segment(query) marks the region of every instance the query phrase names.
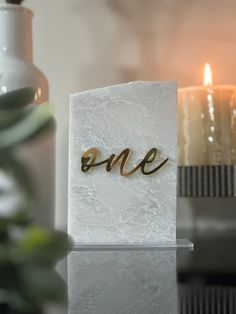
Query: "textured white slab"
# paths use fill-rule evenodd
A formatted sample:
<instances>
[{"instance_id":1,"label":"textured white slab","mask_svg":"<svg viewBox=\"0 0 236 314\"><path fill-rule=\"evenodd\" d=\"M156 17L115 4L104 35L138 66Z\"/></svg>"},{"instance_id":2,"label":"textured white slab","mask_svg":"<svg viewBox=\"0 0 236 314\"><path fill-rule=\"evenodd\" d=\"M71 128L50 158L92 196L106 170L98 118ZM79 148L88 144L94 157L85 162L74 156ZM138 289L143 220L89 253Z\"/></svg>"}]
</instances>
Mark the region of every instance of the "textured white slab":
<instances>
[{"instance_id":1,"label":"textured white slab","mask_svg":"<svg viewBox=\"0 0 236 314\"><path fill-rule=\"evenodd\" d=\"M69 314L96 314L129 314L178 314L176 271L176 250L158 250L156 251L110 251L106 252L98 251L76 252L71 252L68 257L68 278Z\"/></svg>"},{"instance_id":2,"label":"textured white slab","mask_svg":"<svg viewBox=\"0 0 236 314\"><path fill-rule=\"evenodd\" d=\"M69 163L69 206L68 229L76 244L121 244L125 245L132 244L152 245L160 242L175 242L176 238L176 113L177 109L176 92L176 84L172 82L134 82L78 93L71 96L70 113L70 140ZM129 177L120 176L118 166L108 173L104 165L90 170L86 173L81 172L81 159L82 153L92 147L96 147L101 151L101 155L97 161L106 159L113 153L118 154L126 148L130 148L132 152L129 169L140 162L151 148L156 147L162 152L162 157L170 159L160 170L149 176L145 176L139 171ZM161 162L150 164L150 170Z\"/></svg>"}]
</instances>

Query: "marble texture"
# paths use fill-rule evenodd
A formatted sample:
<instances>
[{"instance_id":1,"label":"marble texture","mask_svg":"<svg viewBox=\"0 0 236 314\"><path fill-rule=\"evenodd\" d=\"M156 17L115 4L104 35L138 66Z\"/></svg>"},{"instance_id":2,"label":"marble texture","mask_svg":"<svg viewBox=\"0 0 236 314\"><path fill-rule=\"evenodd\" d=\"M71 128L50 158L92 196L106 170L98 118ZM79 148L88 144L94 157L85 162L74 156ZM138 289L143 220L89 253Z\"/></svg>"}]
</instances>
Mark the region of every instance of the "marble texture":
<instances>
[{"instance_id":1,"label":"marble texture","mask_svg":"<svg viewBox=\"0 0 236 314\"><path fill-rule=\"evenodd\" d=\"M73 94L70 103L69 170L69 201L68 230L76 245L91 244L124 244L151 245L166 242L175 242L176 238L176 112L177 108L176 97L176 84L172 82L135 82L133 83L117 85ZM158 148L161 152L161 158L169 158L168 162L157 172L149 176L143 175L140 171L127 178L120 176L118 167L107 173L104 165L91 170L87 173L80 172L82 153L93 146L102 151L99 160L107 159L111 153L119 153L124 149L128 147L133 151L128 167L138 164L152 147ZM150 164L151 169L161 162Z\"/></svg>"},{"instance_id":2,"label":"marble texture","mask_svg":"<svg viewBox=\"0 0 236 314\"><path fill-rule=\"evenodd\" d=\"M154 314L158 313L163 314L177 314L178 310L176 272L176 250L147 250L145 251L78 251L71 252L68 258L68 289L69 305L68 314Z\"/></svg>"}]
</instances>

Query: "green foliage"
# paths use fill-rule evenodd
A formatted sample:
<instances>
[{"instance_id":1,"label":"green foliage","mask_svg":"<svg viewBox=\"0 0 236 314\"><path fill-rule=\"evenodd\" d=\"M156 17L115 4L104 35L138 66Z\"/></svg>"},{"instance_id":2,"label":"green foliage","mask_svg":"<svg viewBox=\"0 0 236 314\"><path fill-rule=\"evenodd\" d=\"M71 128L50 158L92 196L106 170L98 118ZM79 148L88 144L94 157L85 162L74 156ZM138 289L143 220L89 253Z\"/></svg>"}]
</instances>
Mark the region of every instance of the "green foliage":
<instances>
[{"instance_id":1,"label":"green foliage","mask_svg":"<svg viewBox=\"0 0 236 314\"><path fill-rule=\"evenodd\" d=\"M47 104L36 106L30 105L34 99L34 90L30 88L24 88L0 95L0 176L4 173L12 180L15 194L19 188L24 201L13 210L7 211L0 208L0 314L42 314L45 306L51 303L66 302L67 293L65 284L62 279L54 269L57 262L66 255L70 246L70 242L67 235L63 232L46 230L33 224L31 218L31 213L30 209L33 196L31 181L25 168L14 157L14 148L23 142L31 140L43 133L54 127L54 123L51 107ZM0 203L5 193L0 189Z\"/></svg>"},{"instance_id":2,"label":"green foliage","mask_svg":"<svg viewBox=\"0 0 236 314\"><path fill-rule=\"evenodd\" d=\"M25 87L27 88L23 88L7 92L7 93L1 95L0 100L0 104L1 110L8 110L13 109L17 110L26 106L31 103L34 99L34 95L35 95L34 89L33 89L29 87Z\"/></svg>"},{"instance_id":3,"label":"green foliage","mask_svg":"<svg viewBox=\"0 0 236 314\"><path fill-rule=\"evenodd\" d=\"M38 106L29 106L29 104L33 102L34 98L34 90L31 88L23 88L13 91L9 92L5 94L0 95L0 150L14 148L18 144L31 139L39 135L47 130L55 127L55 123L52 114L52 109L49 104L42 104Z\"/></svg>"},{"instance_id":4,"label":"green foliage","mask_svg":"<svg viewBox=\"0 0 236 314\"><path fill-rule=\"evenodd\" d=\"M67 254L69 243L67 236L63 233L58 231L49 231L30 224L22 225L22 216L17 224L17 222L5 224L5 236L0 239L0 296L1 294L0 304L6 306L9 310L17 311L17 313L28 313L30 314L42 312L45 305L57 302L66 303L66 289L65 284L61 278L54 269L56 262Z\"/></svg>"},{"instance_id":5,"label":"green foliage","mask_svg":"<svg viewBox=\"0 0 236 314\"><path fill-rule=\"evenodd\" d=\"M7 2L5 3L12 4L19 4L19 5L24 1L22 0L4 0Z\"/></svg>"}]
</instances>

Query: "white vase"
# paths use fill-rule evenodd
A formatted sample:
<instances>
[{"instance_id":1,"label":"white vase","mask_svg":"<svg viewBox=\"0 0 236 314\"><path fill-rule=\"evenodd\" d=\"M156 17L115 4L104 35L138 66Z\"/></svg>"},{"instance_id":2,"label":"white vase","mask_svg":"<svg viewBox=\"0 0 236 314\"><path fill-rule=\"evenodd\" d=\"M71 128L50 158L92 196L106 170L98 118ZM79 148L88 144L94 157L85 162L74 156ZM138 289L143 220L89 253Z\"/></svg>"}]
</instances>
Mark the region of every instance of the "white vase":
<instances>
[{"instance_id":1,"label":"white vase","mask_svg":"<svg viewBox=\"0 0 236 314\"><path fill-rule=\"evenodd\" d=\"M6 4L0 4L0 94L16 89L26 87L32 87L35 91L35 104L39 104L48 100L48 83L45 75L32 63L32 22L33 12L30 10L19 5ZM16 158L27 168L32 178L32 183L35 189L34 217L36 222L47 227L52 227L54 223L54 138L55 140L54 131L50 134L44 135L29 143L19 145L15 151Z\"/></svg>"},{"instance_id":2,"label":"white vase","mask_svg":"<svg viewBox=\"0 0 236 314\"><path fill-rule=\"evenodd\" d=\"M48 100L48 83L46 78L42 72L32 63L32 23L33 11L18 5L6 4L7 5L2 4L0 7L0 94L4 93L8 91L23 87L32 87L36 90L35 101L37 103L41 103Z\"/></svg>"}]
</instances>

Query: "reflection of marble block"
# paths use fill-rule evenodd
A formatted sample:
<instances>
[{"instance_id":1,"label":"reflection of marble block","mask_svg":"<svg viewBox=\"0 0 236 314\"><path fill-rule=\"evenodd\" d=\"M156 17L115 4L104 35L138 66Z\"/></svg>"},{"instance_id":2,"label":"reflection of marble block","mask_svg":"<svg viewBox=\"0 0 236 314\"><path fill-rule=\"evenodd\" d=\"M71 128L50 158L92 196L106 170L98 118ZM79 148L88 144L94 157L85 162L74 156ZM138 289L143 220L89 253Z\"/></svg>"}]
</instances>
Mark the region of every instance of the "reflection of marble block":
<instances>
[{"instance_id":1,"label":"reflection of marble block","mask_svg":"<svg viewBox=\"0 0 236 314\"><path fill-rule=\"evenodd\" d=\"M172 82L133 82L79 93L72 95L70 107L70 145L69 168L69 209L68 230L77 245L90 244L113 244L154 245L160 243L174 243L176 239L176 119L177 102L176 97L176 84ZM131 169L141 161L149 150L155 146L161 153L161 158L148 165L146 169L153 169L166 158L170 158L162 168L153 174L148 176L141 173L140 169L129 177L120 176L118 164L111 172L106 172L105 165L90 169L87 173L81 172L81 154L91 147L97 147L101 152L97 162L106 159L113 153L117 155L126 148L130 148L132 152L129 162L126 168Z\"/></svg>"},{"instance_id":2,"label":"reflection of marble block","mask_svg":"<svg viewBox=\"0 0 236 314\"><path fill-rule=\"evenodd\" d=\"M68 314L93 314L129 314L178 314L177 297L176 270L176 250L168 250L131 251L77 251L71 252L68 258L68 281L69 309Z\"/></svg>"}]
</instances>

